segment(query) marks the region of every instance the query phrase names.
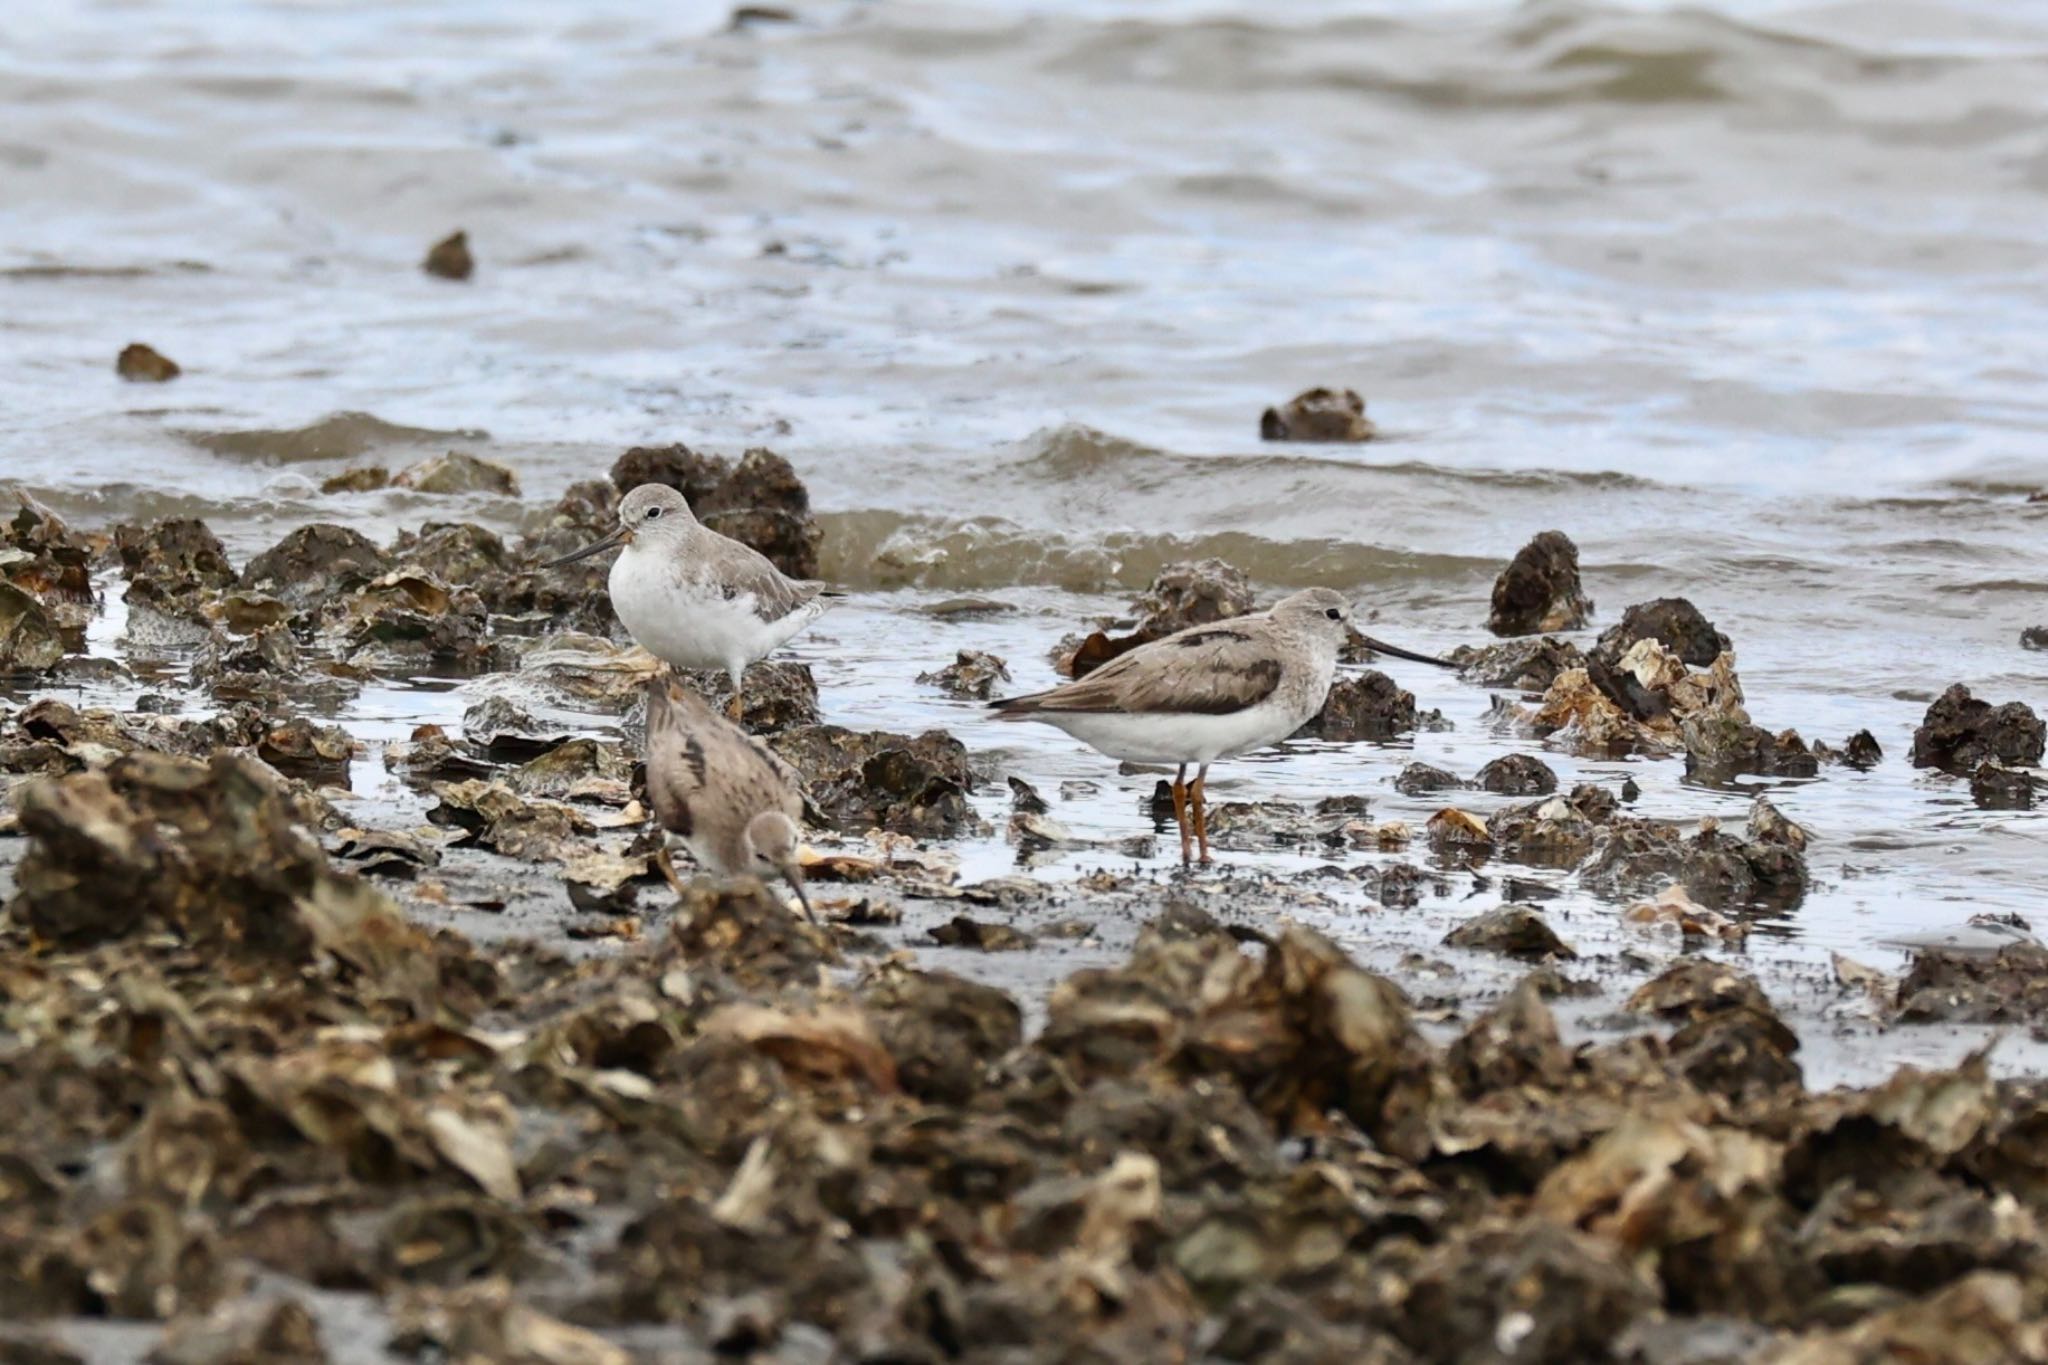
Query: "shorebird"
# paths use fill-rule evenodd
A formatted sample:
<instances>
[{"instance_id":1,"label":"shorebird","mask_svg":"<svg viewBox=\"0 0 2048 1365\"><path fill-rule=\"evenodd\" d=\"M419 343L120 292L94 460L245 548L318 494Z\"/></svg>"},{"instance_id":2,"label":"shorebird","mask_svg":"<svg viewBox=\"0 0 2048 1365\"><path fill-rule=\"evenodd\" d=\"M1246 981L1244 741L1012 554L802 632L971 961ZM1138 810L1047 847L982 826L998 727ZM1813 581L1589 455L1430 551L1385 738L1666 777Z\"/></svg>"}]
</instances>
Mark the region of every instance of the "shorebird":
<instances>
[{"instance_id":1,"label":"shorebird","mask_svg":"<svg viewBox=\"0 0 2048 1365\"><path fill-rule=\"evenodd\" d=\"M648 795L659 825L682 842L700 866L719 875L781 876L795 892L807 919L814 920L798 864L798 822L803 811L796 772L768 748L719 714L714 708L671 676L652 679L648 684L646 758ZM665 845L656 855L657 867L680 896L682 889Z\"/></svg>"},{"instance_id":2,"label":"shorebird","mask_svg":"<svg viewBox=\"0 0 2048 1365\"><path fill-rule=\"evenodd\" d=\"M1185 863L1198 842L1202 862L1210 862L1204 789L1211 763L1283 740L1320 712L1354 616L1350 601L1331 589L1311 588L1286 597L1265 612L1188 628L1130 650L1082 677L1047 691L991 702L998 719L1046 721L1108 756L1131 762L1176 765L1171 794ZM1197 766L1193 783L1186 781L1190 764Z\"/></svg>"},{"instance_id":3,"label":"shorebird","mask_svg":"<svg viewBox=\"0 0 2048 1365\"><path fill-rule=\"evenodd\" d=\"M636 642L672 667L723 670L729 675L735 692L726 714L739 720L744 668L773 651L820 616L834 595L821 583L789 579L755 549L701 525L681 493L665 485L650 483L633 488L620 502L620 528L595 543L543 565L549 569L584 559L621 544L625 547L609 571L608 593L615 612Z\"/></svg>"}]
</instances>

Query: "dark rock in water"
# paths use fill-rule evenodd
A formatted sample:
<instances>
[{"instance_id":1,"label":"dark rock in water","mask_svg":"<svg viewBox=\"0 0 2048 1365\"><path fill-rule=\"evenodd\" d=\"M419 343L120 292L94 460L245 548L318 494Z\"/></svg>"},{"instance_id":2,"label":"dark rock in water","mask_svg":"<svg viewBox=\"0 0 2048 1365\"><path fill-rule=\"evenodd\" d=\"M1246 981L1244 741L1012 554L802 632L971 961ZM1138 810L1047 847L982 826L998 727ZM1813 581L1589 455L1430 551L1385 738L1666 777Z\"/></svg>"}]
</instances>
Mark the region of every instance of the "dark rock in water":
<instances>
[{"instance_id":1,"label":"dark rock in water","mask_svg":"<svg viewBox=\"0 0 2048 1365\"><path fill-rule=\"evenodd\" d=\"M1043 815L1050 810L1049 804L1031 784L1015 776L1011 776L1006 779L1012 794L1012 811L1016 814Z\"/></svg>"},{"instance_id":2,"label":"dark rock in water","mask_svg":"<svg viewBox=\"0 0 2048 1365\"><path fill-rule=\"evenodd\" d=\"M1796 1034L1782 1021L1755 979L1731 968L1702 959L1680 962L1636 991L1627 1003L1627 1009L1681 1025L1669 1043L1675 1067L1699 1088L1737 1099L1800 1085L1802 1070L1793 1058L1800 1045Z\"/></svg>"},{"instance_id":3,"label":"dark rock in water","mask_svg":"<svg viewBox=\"0 0 2048 1365\"><path fill-rule=\"evenodd\" d=\"M391 570L387 555L360 533L339 525L316 523L293 530L279 544L249 560L240 579L242 588L269 592L296 609L303 609L354 589Z\"/></svg>"},{"instance_id":4,"label":"dark rock in water","mask_svg":"<svg viewBox=\"0 0 2048 1365\"><path fill-rule=\"evenodd\" d=\"M2024 627L2020 637L2021 647L2032 650L2048 650L2048 626Z\"/></svg>"},{"instance_id":5,"label":"dark rock in water","mask_svg":"<svg viewBox=\"0 0 2048 1365\"><path fill-rule=\"evenodd\" d=\"M1460 669L1460 676L1481 686L1539 693L1547 691L1561 673L1585 666L1584 656L1574 643L1550 637L1518 639L1484 647L1460 646L1447 656Z\"/></svg>"},{"instance_id":6,"label":"dark rock in water","mask_svg":"<svg viewBox=\"0 0 2048 1365\"><path fill-rule=\"evenodd\" d=\"M1449 771L1416 761L1405 766L1393 780L1393 785L1397 791L1407 795L1419 795L1432 792L1465 788L1470 784Z\"/></svg>"},{"instance_id":7,"label":"dark rock in water","mask_svg":"<svg viewBox=\"0 0 2048 1365\"><path fill-rule=\"evenodd\" d=\"M305 1307L292 1297L253 1296L229 1300L203 1316L181 1316L170 1323L162 1341L148 1357L148 1365L255 1365L259 1362L291 1362L295 1365L325 1365L330 1358L321 1344L316 1321Z\"/></svg>"},{"instance_id":8,"label":"dark rock in water","mask_svg":"<svg viewBox=\"0 0 2048 1365\"><path fill-rule=\"evenodd\" d=\"M95 601L91 577L94 546L86 537L73 533L61 519L25 492L16 491L17 508L0 529L0 586L12 585L40 607L40 616L71 648L83 649L83 635ZM0 621L0 634L22 613L18 602Z\"/></svg>"},{"instance_id":9,"label":"dark rock in water","mask_svg":"<svg viewBox=\"0 0 2048 1365\"><path fill-rule=\"evenodd\" d=\"M1578 956L1556 933L1539 913L1524 906L1505 905L1469 920L1450 931L1443 941L1448 946L1491 952L1520 960L1533 961L1556 959L1569 960Z\"/></svg>"},{"instance_id":10,"label":"dark rock in water","mask_svg":"<svg viewBox=\"0 0 2048 1365\"><path fill-rule=\"evenodd\" d=\"M1381 867L1369 878L1374 884L1373 896L1381 905L1393 908L1412 907L1419 904L1427 874L1420 868L1408 863L1393 863Z\"/></svg>"},{"instance_id":11,"label":"dark rock in water","mask_svg":"<svg viewBox=\"0 0 2048 1365\"><path fill-rule=\"evenodd\" d=\"M518 497L521 491L517 474L506 465L458 451L451 451L401 471L392 481L393 485L428 494L492 493Z\"/></svg>"},{"instance_id":12,"label":"dark rock in water","mask_svg":"<svg viewBox=\"0 0 2048 1365\"><path fill-rule=\"evenodd\" d=\"M1818 775L1820 759L1794 730L1774 735L1754 723L1727 713L1701 711L1681 719L1679 730L1686 753L1687 775L1719 780L1738 774L1808 777Z\"/></svg>"},{"instance_id":13,"label":"dark rock in water","mask_svg":"<svg viewBox=\"0 0 2048 1365\"><path fill-rule=\"evenodd\" d=\"M480 595L469 587L454 589L427 571L402 567L381 576L342 597L330 597L321 608L320 627L353 663L368 666L398 666L426 662L450 669L477 670L488 666L494 657L487 610Z\"/></svg>"},{"instance_id":14,"label":"dark rock in water","mask_svg":"<svg viewBox=\"0 0 2048 1365\"><path fill-rule=\"evenodd\" d=\"M378 491L390 487L392 480L389 470L381 466L356 466L323 480L320 491L327 495Z\"/></svg>"},{"instance_id":15,"label":"dark rock in water","mask_svg":"<svg viewBox=\"0 0 2048 1365\"><path fill-rule=\"evenodd\" d=\"M178 378L182 372L179 366L147 344L130 343L118 354L116 364L117 374L126 381L163 383Z\"/></svg>"},{"instance_id":16,"label":"dark rock in water","mask_svg":"<svg viewBox=\"0 0 2048 1365\"><path fill-rule=\"evenodd\" d=\"M469 523L427 523L413 531L402 531L387 551L391 559L401 565L423 569L448 584L476 588L489 603L492 577L509 571L513 560L502 540L488 529Z\"/></svg>"},{"instance_id":17,"label":"dark rock in water","mask_svg":"<svg viewBox=\"0 0 2048 1365\"><path fill-rule=\"evenodd\" d=\"M319 726L304 717L291 717L273 721L265 726L255 748L257 756L281 772L311 780L326 779L345 779L349 765L356 752L356 745L346 730L337 725Z\"/></svg>"},{"instance_id":18,"label":"dark rock in water","mask_svg":"<svg viewBox=\"0 0 2048 1365\"><path fill-rule=\"evenodd\" d=\"M989 700L994 694L995 685L999 680L1006 683L1011 680L1006 663L996 655L974 650L960 650L953 663L937 670L920 673L916 679L919 683L936 686L951 696L964 699Z\"/></svg>"},{"instance_id":19,"label":"dark rock in water","mask_svg":"<svg viewBox=\"0 0 2048 1365\"><path fill-rule=\"evenodd\" d=\"M819 723L819 690L809 665L789 660L769 660L752 665L745 672L741 726L753 733L762 735ZM729 676L718 670L671 670L682 683L722 710L730 701L732 690Z\"/></svg>"},{"instance_id":20,"label":"dark rock in water","mask_svg":"<svg viewBox=\"0 0 2048 1365\"><path fill-rule=\"evenodd\" d=\"M966 798L976 783L962 743L936 730L915 737L879 732L861 733L830 725L803 725L774 734L768 742L805 778L811 800L824 818L852 833L875 827L919 837L947 837L975 827L977 820Z\"/></svg>"},{"instance_id":21,"label":"dark rock in water","mask_svg":"<svg viewBox=\"0 0 2048 1365\"><path fill-rule=\"evenodd\" d=\"M1506 857L1538 867L1570 868L1577 865L1593 849L1599 826L1613 817L1614 799L1605 789L1583 783L1570 795L1503 807L1489 816L1485 828L1489 841Z\"/></svg>"},{"instance_id":22,"label":"dark rock in water","mask_svg":"<svg viewBox=\"0 0 2048 1365\"><path fill-rule=\"evenodd\" d=\"M1900 1021L1909 1022L1952 1022L2048 1026L2048 947L2020 941L1991 954L1941 951L1918 952L1898 991Z\"/></svg>"},{"instance_id":23,"label":"dark rock in water","mask_svg":"<svg viewBox=\"0 0 2048 1365\"><path fill-rule=\"evenodd\" d=\"M1516 796L1549 794L1557 789L1557 775L1547 764L1529 754L1511 753L1490 761L1480 769L1475 780L1478 787L1487 791Z\"/></svg>"},{"instance_id":24,"label":"dark rock in water","mask_svg":"<svg viewBox=\"0 0 2048 1365\"><path fill-rule=\"evenodd\" d=\"M0 674L19 673L39 673L54 667L66 652L65 643L52 617L35 596L0 579Z\"/></svg>"},{"instance_id":25,"label":"dark rock in water","mask_svg":"<svg viewBox=\"0 0 2048 1365\"><path fill-rule=\"evenodd\" d=\"M1439 711L1418 712L1413 694L1401 688L1390 676L1376 670L1340 677L1332 686L1321 713L1301 728L1300 735L1338 741L1385 739L1416 730L1449 728Z\"/></svg>"},{"instance_id":26,"label":"dark rock in water","mask_svg":"<svg viewBox=\"0 0 2048 1365\"><path fill-rule=\"evenodd\" d=\"M1540 533L1519 551L1494 584L1488 627L1497 636L1524 636L1582 628L1590 618L1594 607L1581 586L1578 549L1567 535L1555 530Z\"/></svg>"},{"instance_id":27,"label":"dark rock in water","mask_svg":"<svg viewBox=\"0 0 2048 1365\"><path fill-rule=\"evenodd\" d=\"M1638 641L1652 637L1687 666L1705 667L1733 646L1686 598L1664 598L1630 606L1618 623L1602 633L1588 657L1589 670L1595 662L1610 671L1617 671L1622 657Z\"/></svg>"},{"instance_id":28,"label":"dark rock in water","mask_svg":"<svg viewBox=\"0 0 2048 1365\"><path fill-rule=\"evenodd\" d=\"M694 516L707 527L747 544L767 557L784 573L799 579L816 578L822 532L812 515L808 491L787 460L765 448L749 449L737 463L678 444L666 447L635 447L625 452L612 466L610 481L620 495L643 483L659 483L679 490L689 502Z\"/></svg>"},{"instance_id":29,"label":"dark rock in water","mask_svg":"<svg viewBox=\"0 0 2048 1365\"><path fill-rule=\"evenodd\" d=\"M430 249L422 263L422 269L431 275L454 281L466 281L472 276L475 265L465 231L457 230L449 236L435 243Z\"/></svg>"},{"instance_id":30,"label":"dark rock in water","mask_svg":"<svg viewBox=\"0 0 2048 1365\"><path fill-rule=\"evenodd\" d=\"M1354 390L1317 387L1302 392L1282 406L1266 408L1260 419L1260 437L1268 441L1319 442L1361 442L1369 440L1377 433L1374 425L1365 415L1365 401Z\"/></svg>"},{"instance_id":31,"label":"dark rock in water","mask_svg":"<svg viewBox=\"0 0 2048 1365\"><path fill-rule=\"evenodd\" d=\"M1967 773L1989 759L2008 765L2039 765L2048 733L2030 706L2016 701L1996 706L1973 698L1967 686L1957 683L1948 688L1929 708L1914 735L1912 755L1913 766L1938 768L1955 773Z\"/></svg>"},{"instance_id":32,"label":"dark rock in water","mask_svg":"<svg viewBox=\"0 0 2048 1365\"><path fill-rule=\"evenodd\" d=\"M1802 852L1791 845L1736 838L1709 827L1688 839L1672 826L1633 818L1619 819L1600 833L1594 852L1580 873L1584 886L1597 893L1616 897L1653 893L1676 881L1699 903L1717 909L1749 904L1790 906L1802 898L1809 882Z\"/></svg>"},{"instance_id":33,"label":"dark rock in water","mask_svg":"<svg viewBox=\"0 0 2048 1365\"><path fill-rule=\"evenodd\" d=\"M1171 563L1161 568L1145 591L1134 601L1140 616L1137 635L1154 640L1192 626L1211 624L1251 613L1255 602L1249 577L1243 571L1217 558Z\"/></svg>"},{"instance_id":34,"label":"dark rock in water","mask_svg":"<svg viewBox=\"0 0 2048 1365\"><path fill-rule=\"evenodd\" d=\"M1032 948L1035 942L1031 936L1010 925L975 920L961 914L929 930L931 940L943 946L968 948L980 951L1014 951Z\"/></svg>"},{"instance_id":35,"label":"dark rock in water","mask_svg":"<svg viewBox=\"0 0 2048 1365\"><path fill-rule=\"evenodd\" d=\"M1857 732L1846 741L1843 750L1842 761L1851 767L1866 768L1875 766L1883 757L1882 749L1869 730L1865 729Z\"/></svg>"},{"instance_id":36,"label":"dark rock in water","mask_svg":"<svg viewBox=\"0 0 2048 1365\"><path fill-rule=\"evenodd\" d=\"M221 541L202 521L194 518L165 518L145 526L125 522L113 530L114 547L129 585L124 600L174 616L198 618L206 604L233 588L237 578Z\"/></svg>"},{"instance_id":37,"label":"dark rock in water","mask_svg":"<svg viewBox=\"0 0 2048 1365\"><path fill-rule=\"evenodd\" d=\"M1973 801L1980 809L2030 809L2034 803L2037 781L2030 773L1987 761L1978 765L1971 775L1970 786Z\"/></svg>"}]
</instances>

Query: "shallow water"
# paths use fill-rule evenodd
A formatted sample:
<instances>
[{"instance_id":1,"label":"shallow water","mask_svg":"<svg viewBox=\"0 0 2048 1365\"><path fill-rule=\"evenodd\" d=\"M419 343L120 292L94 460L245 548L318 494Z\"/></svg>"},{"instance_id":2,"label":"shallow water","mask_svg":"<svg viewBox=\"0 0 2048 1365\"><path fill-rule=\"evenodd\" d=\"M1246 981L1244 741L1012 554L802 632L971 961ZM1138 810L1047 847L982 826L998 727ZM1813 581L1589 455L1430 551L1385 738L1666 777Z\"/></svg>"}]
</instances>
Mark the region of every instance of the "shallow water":
<instances>
[{"instance_id":1,"label":"shallow water","mask_svg":"<svg viewBox=\"0 0 2048 1365\"><path fill-rule=\"evenodd\" d=\"M12 16L0 42L0 471L85 526L175 512L202 515L244 557L308 519L342 520L381 540L424 519L474 518L508 531L631 443L775 447L808 479L826 529L826 573L859 592L790 651L817 668L829 720L903 730L942 725L1053 797L1062 823L1110 842L1149 830L1148 787L1051 730L994 726L910 679L969 645L1004 654L1020 688L1049 681L1049 644L1180 556L1223 554L1271 590L1319 582L1357 594L1384 637L1431 651L1481 639L1491 576L1531 532L1557 526L1579 541L1601 624L1649 596L1690 595L1735 642L1752 715L1831 743L1868 726L1888 755L1871 774L1834 771L1774 797L1815 833L1815 891L1748 950L1814 965L1900 931L2037 903L2048 825L2038 814L1976 811L1959 783L1906 766L1911 725L1951 680L1994 700L2048 701L2020 628L2048 619L2044 441L2048 443L2048 11L1991 4L1450 5L1000 4L802 4L799 22L727 30L725 6L55 3ZM1389 670L1456 727L1396 745L1296 746L1219 769L1218 800L1364 794L1417 823L1434 808L1388 786L1411 756L1467 773L1515 742L1487 730L1484 691L1397 662ZM356 462L400 465L453 446L515 466L524 499L318 494L320 480ZM1359 387L1387 439L1360 447L1262 446L1258 410L1315 382ZM1566 779L1637 777L1646 814L1740 816L1748 794L1687 785L1678 760L1587 763L1547 753ZM460 711L462 692L400 685L368 690L341 714L371 745L359 782L383 782L375 746ZM480 270L466 286L420 274L424 246L458 225L470 231ZM186 367L170 386L123 385L110 359L142 338ZM919 609L968 590L1017 608L987 619L934 621ZM1014 853L998 837L958 849L968 876L1009 869ZM1036 865L1054 879L1124 856L1090 848ZM1429 924L1489 903L1466 878ZM1225 861L1288 870L1289 858L1241 853Z\"/></svg>"}]
</instances>

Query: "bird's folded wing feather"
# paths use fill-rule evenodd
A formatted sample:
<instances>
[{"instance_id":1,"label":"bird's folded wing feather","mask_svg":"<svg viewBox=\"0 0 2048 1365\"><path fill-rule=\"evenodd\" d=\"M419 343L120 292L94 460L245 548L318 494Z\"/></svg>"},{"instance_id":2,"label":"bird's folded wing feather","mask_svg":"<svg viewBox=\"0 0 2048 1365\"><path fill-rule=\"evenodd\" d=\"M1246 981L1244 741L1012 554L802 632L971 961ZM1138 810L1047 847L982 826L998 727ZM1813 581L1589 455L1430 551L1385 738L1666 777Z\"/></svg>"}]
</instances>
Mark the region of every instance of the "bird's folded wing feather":
<instances>
[{"instance_id":1,"label":"bird's folded wing feather","mask_svg":"<svg viewBox=\"0 0 2048 1365\"><path fill-rule=\"evenodd\" d=\"M1013 716L1040 713L1231 714L1258 704L1276 692L1283 668L1264 633L1240 624L1195 628L1150 643L1121 656L1084 677L1052 690L999 703L998 709Z\"/></svg>"},{"instance_id":2,"label":"bird's folded wing feather","mask_svg":"<svg viewBox=\"0 0 2048 1365\"><path fill-rule=\"evenodd\" d=\"M765 622L779 621L828 591L822 583L788 579L770 560L749 546L716 533L705 533L706 549L676 563L678 579L690 586L710 586L729 598L751 594L753 613Z\"/></svg>"}]
</instances>

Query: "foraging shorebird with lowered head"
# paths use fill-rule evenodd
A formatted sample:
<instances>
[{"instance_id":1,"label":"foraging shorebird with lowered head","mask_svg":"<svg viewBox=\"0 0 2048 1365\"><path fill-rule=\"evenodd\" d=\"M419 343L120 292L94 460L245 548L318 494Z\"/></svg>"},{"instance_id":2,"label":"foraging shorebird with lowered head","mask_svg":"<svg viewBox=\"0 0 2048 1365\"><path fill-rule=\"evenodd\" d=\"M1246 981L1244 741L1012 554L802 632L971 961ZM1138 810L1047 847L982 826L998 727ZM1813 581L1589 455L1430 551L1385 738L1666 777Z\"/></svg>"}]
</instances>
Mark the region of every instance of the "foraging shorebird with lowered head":
<instances>
[{"instance_id":1,"label":"foraging shorebird with lowered head","mask_svg":"<svg viewBox=\"0 0 2048 1365\"><path fill-rule=\"evenodd\" d=\"M796 894L806 917L814 920L798 862L798 828L803 804L796 773L779 757L670 675L648 683L646 760L648 796L659 825L682 842L700 866L716 874L784 878ZM682 889L665 846L656 857L658 868L680 896Z\"/></svg>"},{"instance_id":2,"label":"foraging shorebird with lowered head","mask_svg":"<svg viewBox=\"0 0 2048 1365\"><path fill-rule=\"evenodd\" d=\"M1288 596L1264 612L1182 630L1126 652L1084 676L1048 691L991 702L998 719L1048 722L1110 757L1130 762L1175 765L1172 792L1184 863L1198 843L1202 862L1210 862L1204 789L1211 763L1285 740L1322 710L1353 620L1352 603L1332 589L1312 588ZM1441 662L1372 642L1377 649L1432 663ZM1186 781L1189 764L1197 767L1193 782Z\"/></svg>"},{"instance_id":3,"label":"foraging shorebird with lowered head","mask_svg":"<svg viewBox=\"0 0 2048 1365\"><path fill-rule=\"evenodd\" d=\"M701 525L681 493L666 485L647 483L632 489L619 504L619 528L599 541L542 566L550 568L582 560L616 546L624 547L609 572L608 593L614 610L636 642L670 666L691 669L721 669L729 675L735 692L727 715L739 719L744 670L798 633L823 613L834 595L821 583L789 579L755 549Z\"/></svg>"}]
</instances>

